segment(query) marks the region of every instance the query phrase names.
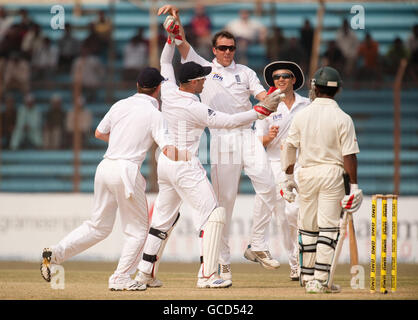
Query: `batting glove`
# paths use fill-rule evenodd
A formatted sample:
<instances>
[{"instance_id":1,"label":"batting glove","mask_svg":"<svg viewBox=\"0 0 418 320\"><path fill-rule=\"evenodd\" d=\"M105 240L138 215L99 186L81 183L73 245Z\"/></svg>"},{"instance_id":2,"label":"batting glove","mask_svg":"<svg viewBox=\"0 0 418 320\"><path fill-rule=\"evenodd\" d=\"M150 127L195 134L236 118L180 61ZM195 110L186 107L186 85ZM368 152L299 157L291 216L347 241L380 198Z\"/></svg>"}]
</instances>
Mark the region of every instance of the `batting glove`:
<instances>
[{"instance_id":1,"label":"batting glove","mask_svg":"<svg viewBox=\"0 0 418 320\"><path fill-rule=\"evenodd\" d=\"M254 106L254 110L257 112L258 118L259 119L263 119L267 117L272 113L276 112L277 110L278 105L280 101L286 96L278 89L267 95L265 99Z\"/></svg>"},{"instance_id":2,"label":"batting glove","mask_svg":"<svg viewBox=\"0 0 418 320\"><path fill-rule=\"evenodd\" d=\"M168 37L167 41L170 45L174 41L176 45L180 45L183 41L183 39L180 34L180 27L178 22L172 15L168 15L166 19L163 24L164 28L167 32L168 33Z\"/></svg>"},{"instance_id":3,"label":"batting glove","mask_svg":"<svg viewBox=\"0 0 418 320\"><path fill-rule=\"evenodd\" d=\"M354 213L355 212L360 208L363 198L363 194L361 189L358 189L358 184L351 184L350 187L350 194L345 196L344 197L341 201L341 207L345 210L350 213Z\"/></svg>"},{"instance_id":4,"label":"batting glove","mask_svg":"<svg viewBox=\"0 0 418 320\"><path fill-rule=\"evenodd\" d=\"M285 175L284 179L279 182L280 192L281 196L287 201L290 203L295 201L296 195L293 191L294 188L298 193L298 187L294 179L294 175L292 174L285 174Z\"/></svg>"}]
</instances>

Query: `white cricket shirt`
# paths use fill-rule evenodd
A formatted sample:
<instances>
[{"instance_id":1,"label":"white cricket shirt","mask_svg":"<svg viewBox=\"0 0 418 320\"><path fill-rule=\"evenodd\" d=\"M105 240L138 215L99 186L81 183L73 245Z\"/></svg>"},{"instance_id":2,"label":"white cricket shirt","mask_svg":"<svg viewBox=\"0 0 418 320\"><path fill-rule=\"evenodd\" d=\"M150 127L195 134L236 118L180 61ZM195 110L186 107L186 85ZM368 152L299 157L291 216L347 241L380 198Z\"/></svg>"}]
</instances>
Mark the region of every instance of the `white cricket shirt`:
<instances>
[{"instance_id":1,"label":"white cricket shirt","mask_svg":"<svg viewBox=\"0 0 418 320\"><path fill-rule=\"evenodd\" d=\"M350 116L342 111L335 100L327 98L316 98L311 104L296 114L292 121L286 141L299 149L298 163L302 167L309 167L324 164L337 165L343 167L343 156L358 153L359 149L356 136L353 122Z\"/></svg>"},{"instance_id":2,"label":"white cricket shirt","mask_svg":"<svg viewBox=\"0 0 418 320\"><path fill-rule=\"evenodd\" d=\"M167 145L172 144L164 119L161 113L158 109L158 101L154 98L144 94L137 94L117 102L113 105L98 125L97 130L105 134L110 133L109 143L104 158L115 160L118 159L129 160L140 166L144 160L147 152L155 141L161 149Z\"/></svg>"},{"instance_id":3,"label":"white cricket shirt","mask_svg":"<svg viewBox=\"0 0 418 320\"><path fill-rule=\"evenodd\" d=\"M162 112L167 122L169 131L173 138L175 146L179 149L188 149L193 155L197 155L201 135L206 127L219 129L224 128L228 129L237 127L237 125L249 125L257 119L257 113L252 108L245 110L241 113L232 115L214 110L204 103L199 102L199 98L194 94L186 92L180 90L176 84L172 62L175 48L174 44L170 45L166 43L161 56L161 73L164 77L169 79L162 84L161 94L162 102Z\"/></svg>"},{"instance_id":4,"label":"white cricket shirt","mask_svg":"<svg viewBox=\"0 0 418 320\"><path fill-rule=\"evenodd\" d=\"M193 61L203 66L212 66L212 72L206 78L203 91L200 95L201 101L215 110L230 114L251 110L252 106L250 99L251 95L256 96L265 90L254 71L246 66L232 62L229 66L225 67L218 63L215 57L211 63L197 54L191 46L188 55L186 59L182 59L182 63L190 61ZM243 128L249 128L252 124L248 124Z\"/></svg>"},{"instance_id":5,"label":"white cricket shirt","mask_svg":"<svg viewBox=\"0 0 418 320\"><path fill-rule=\"evenodd\" d=\"M295 114L310 104L310 99L303 97L295 92L295 100L290 110L284 102L280 102L276 112L271 114L270 116L262 120L257 120L256 125L256 132L258 136L263 136L268 135L270 127L274 126L278 126L279 130L277 136L267 145L266 150L270 160L280 161L280 152L282 143L287 137L291 122Z\"/></svg>"}]
</instances>

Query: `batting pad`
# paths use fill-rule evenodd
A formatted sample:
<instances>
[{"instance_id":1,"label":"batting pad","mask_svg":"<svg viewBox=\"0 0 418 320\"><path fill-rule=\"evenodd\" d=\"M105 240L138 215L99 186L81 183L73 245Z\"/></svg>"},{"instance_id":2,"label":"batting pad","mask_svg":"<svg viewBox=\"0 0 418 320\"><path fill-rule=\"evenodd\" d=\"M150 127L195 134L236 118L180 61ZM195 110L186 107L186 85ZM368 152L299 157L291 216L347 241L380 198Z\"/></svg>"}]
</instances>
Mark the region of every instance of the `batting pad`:
<instances>
[{"instance_id":1,"label":"batting pad","mask_svg":"<svg viewBox=\"0 0 418 320\"><path fill-rule=\"evenodd\" d=\"M203 234L202 243L203 249L203 266L202 270L203 276L208 278L217 271L220 248L220 243L221 237L226 220L226 213L224 207L219 207L214 209L209 218L207 222L203 228Z\"/></svg>"},{"instance_id":2,"label":"batting pad","mask_svg":"<svg viewBox=\"0 0 418 320\"><path fill-rule=\"evenodd\" d=\"M299 260L301 271L300 282L303 286L303 282L305 281L313 280L314 276L317 245L317 241L319 232L304 230L299 229L298 241L299 245L299 256L300 254Z\"/></svg>"}]
</instances>

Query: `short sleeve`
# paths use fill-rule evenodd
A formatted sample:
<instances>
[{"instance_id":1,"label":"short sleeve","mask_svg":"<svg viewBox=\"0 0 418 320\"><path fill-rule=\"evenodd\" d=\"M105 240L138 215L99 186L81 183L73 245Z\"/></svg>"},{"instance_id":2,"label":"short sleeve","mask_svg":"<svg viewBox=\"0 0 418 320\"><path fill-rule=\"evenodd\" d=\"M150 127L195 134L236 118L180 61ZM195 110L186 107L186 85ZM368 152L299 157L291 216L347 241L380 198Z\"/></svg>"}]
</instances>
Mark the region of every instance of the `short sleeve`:
<instances>
[{"instance_id":1,"label":"short sleeve","mask_svg":"<svg viewBox=\"0 0 418 320\"><path fill-rule=\"evenodd\" d=\"M98 126L97 125L97 130L102 133L105 134L109 133L111 128L110 113L110 111L109 111L100 122Z\"/></svg>"},{"instance_id":2,"label":"short sleeve","mask_svg":"<svg viewBox=\"0 0 418 320\"><path fill-rule=\"evenodd\" d=\"M248 73L249 85L249 89L251 93L254 97L258 95L260 93L264 91L266 91L256 74L255 71L252 70L248 68Z\"/></svg>"},{"instance_id":3,"label":"short sleeve","mask_svg":"<svg viewBox=\"0 0 418 320\"><path fill-rule=\"evenodd\" d=\"M300 148L300 131L298 128L297 123L298 116L297 118L297 114L291 123L287 138L286 139L286 143L288 143L292 145L296 148Z\"/></svg>"},{"instance_id":4,"label":"short sleeve","mask_svg":"<svg viewBox=\"0 0 418 320\"><path fill-rule=\"evenodd\" d=\"M347 117L343 123L341 127L340 139L342 154L343 156L351 154L359 153L359 149L355 131L354 124L350 116L347 115Z\"/></svg>"}]
</instances>

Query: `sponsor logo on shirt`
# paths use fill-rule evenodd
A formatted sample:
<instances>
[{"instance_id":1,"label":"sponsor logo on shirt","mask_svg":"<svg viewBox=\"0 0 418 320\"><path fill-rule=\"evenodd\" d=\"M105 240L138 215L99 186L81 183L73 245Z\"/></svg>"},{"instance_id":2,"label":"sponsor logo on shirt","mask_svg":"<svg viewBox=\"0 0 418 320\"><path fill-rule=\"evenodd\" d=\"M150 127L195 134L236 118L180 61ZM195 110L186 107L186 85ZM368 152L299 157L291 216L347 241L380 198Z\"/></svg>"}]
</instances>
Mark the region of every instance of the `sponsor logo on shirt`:
<instances>
[{"instance_id":1,"label":"sponsor logo on shirt","mask_svg":"<svg viewBox=\"0 0 418 320\"><path fill-rule=\"evenodd\" d=\"M277 114L273 115L273 120L282 120L282 114L280 113L281 114Z\"/></svg>"},{"instance_id":2,"label":"sponsor logo on shirt","mask_svg":"<svg viewBox=\"0 0 418 320\"><path fill-rule=\"evenodd\" d=\"M208 109L208 116L211 117L215 116L215 114L216 114L214 110L210 109Z\"/></svg>"},{"instance_id":3,"label":"sponsor logo on shirt","mask_svg":"<svg viewBox=\"0 0 418 320\"><path fill-rule=\"evenodd\" d=\"M218 73L214 73L214 76L213 74L212 80L214 80L223 81L223 77L219 74Z\"/></svg>"}]
</instances>

